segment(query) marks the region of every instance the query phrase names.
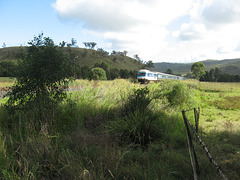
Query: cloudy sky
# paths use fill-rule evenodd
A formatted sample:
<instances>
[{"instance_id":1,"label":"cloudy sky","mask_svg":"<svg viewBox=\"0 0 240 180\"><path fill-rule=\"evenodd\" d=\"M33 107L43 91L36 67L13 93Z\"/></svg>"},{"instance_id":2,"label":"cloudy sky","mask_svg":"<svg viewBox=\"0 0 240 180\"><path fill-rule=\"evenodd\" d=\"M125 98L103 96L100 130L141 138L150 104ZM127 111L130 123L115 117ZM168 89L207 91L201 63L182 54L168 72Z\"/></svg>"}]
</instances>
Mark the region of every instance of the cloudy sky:
<instances>
[{"instance_id":1,"label":"cloudy sky","mask_svg":"<svg viewBox=\"0 0 240 180\"><path fill-rule=\"evenodd\" d=\"M97 43L97 47L112 52L112 50L121 51L128 50L128 56L132 57L137 53L141 59L145 61L151 60L155 62L192 62L209 59L217 59L240 58L240 0L33 0L0 0L0 47L5 43L7 47L12 46L27 45L27 42L40 33L43 32L45 36L50 37L57 43L61 41L66 41L70 42L71 38L76 38L78 47L84 47L83 42L93 41Z\"/></svg>"}]
</instances>

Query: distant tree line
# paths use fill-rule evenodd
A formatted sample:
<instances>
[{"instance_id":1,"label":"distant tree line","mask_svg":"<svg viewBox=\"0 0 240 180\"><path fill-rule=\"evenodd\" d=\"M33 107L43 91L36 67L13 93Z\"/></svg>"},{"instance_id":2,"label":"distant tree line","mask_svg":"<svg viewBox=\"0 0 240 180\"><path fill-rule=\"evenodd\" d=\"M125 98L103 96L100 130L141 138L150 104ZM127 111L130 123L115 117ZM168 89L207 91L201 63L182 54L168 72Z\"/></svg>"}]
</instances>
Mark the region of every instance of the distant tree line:
<instances>
[{"instance_id":1,"label":"distant tree line","mask_svg":"<svg viewBox=\"0 0 240 180\"><path fill-rule=\"evenodd\" d=\"M240 82L240 76L238 75L231 75L220 72L222 71L217 67L214 68L211 68L209 71L205 71L205 75L200 78L200 81L219 82Z\"/></svg>"},{"instance_id":2,"label":"distant tree line","mask_svg":"<svg viewBox=\"0 0 240 180\"><path fill-rule=\"evenodd\" d=\"M105 71L107 80L113 80L119 78L127 79L131 78L132 79L136 79L137 75L137 71L133 71L125 69L109 68L107 64L103 62L101 63L95 63L94 67L92 68L88 66L80 66L76 67L75 72L75 78L80 79L87 79L91 80L93 75L91 74L92 72L91 70L94 68L101 68Z\"/></svg>"},{"instance_id":3,"label":"distant tree line","mask_svg":"<svg viewBox=\"0 0 240 180\"><path fill-rule=\"evenodd\" d=\"M0 62L0 77L13 77L15 76L16 68L17 67L16 64L15 64L11 61L2 61L4 62Z\"/></svg>"}]
</instances>

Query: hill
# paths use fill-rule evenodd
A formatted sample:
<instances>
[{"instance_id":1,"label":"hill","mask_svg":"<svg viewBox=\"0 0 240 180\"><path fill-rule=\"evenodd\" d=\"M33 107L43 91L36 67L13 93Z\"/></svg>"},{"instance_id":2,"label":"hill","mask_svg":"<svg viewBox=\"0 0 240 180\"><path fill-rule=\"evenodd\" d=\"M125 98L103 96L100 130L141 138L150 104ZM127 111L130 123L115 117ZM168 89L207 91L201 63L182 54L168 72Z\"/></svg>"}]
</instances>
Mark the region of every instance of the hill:
<instances>
[{"instance_id":1,"label":"hill","mask_svg":"<svg viewBox=\"0 0 240 180\"><path fill-rule=\"evenodd\" d=\"M136 60L127 56L123 53L121 52L117 52L113 55L109 55L108 52L105 51L101 49L99 50L87 49L83 48L71 47L72 52L78 63L81 67L85 66L89 66L91 68L97 63L101 64L103 62L107 65L110 70L110 68L125 69L131 71L136 71L140 69L142 65L141 63L140 63ZM4 48L0 48L0 62L3 61L17 61L18 58L21 52L26 50L26 47L8 47ZM67 51L67 47L65 50Z\"/></svg>"},{"instance_id":2,"label":"hill","mask_svg":"<svg viewBox=\"0 0 240 180\"><path fill-rule=\"evenodd\" d=\"M240 58L236 59L232 59L218 60L211 60L199 61L201 62L206 66L206 70L208 70L208 71L212 68L218 67L221 71L223 73L225 73L231 75L240 75ZM171 69L174 73L181 74L186 74L191 71L191 67L193 63L169 63L164 62L160 63L155 63L154 66L155 64L154 70L157 71L161 72L165 72L168 70L166 69Z\"/></svg>"}]
</instances>

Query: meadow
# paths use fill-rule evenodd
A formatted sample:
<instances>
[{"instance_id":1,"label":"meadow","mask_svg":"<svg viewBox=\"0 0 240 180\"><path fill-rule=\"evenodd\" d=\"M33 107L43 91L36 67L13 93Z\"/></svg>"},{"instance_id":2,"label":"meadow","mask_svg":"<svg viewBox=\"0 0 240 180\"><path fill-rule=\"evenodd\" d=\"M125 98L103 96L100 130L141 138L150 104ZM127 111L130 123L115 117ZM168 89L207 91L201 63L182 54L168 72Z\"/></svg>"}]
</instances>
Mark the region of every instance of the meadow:
<instances>
[{"instance_id":1,"label":"meadow","mask_svg":"<svg viewBox=\"0 0 240 180\"><path fill-rule=\"evenodd\" d=\"M18 112L14 114L10 114L3 108L7 98L1 98L0 117L0 179L137 179L194 179L189 155L186 132L181 112L196 107L200 107L200 114L199 133L216 161L222 168L224 173L228 179L239 179L240 157L240 100L240 83L221 83L199 82L194 80L178 81L167 81L142 85L126 80L119 79L111 81L97 81L77 80L71 83L67 98L58 107L52 115L51 121L39 120L35 111L27 112ZM199 179L221 179L216 169L210 162L199 143L194 141L200 168ZM10 86L13 82L6 79L0 79L0 87ZM187 115L194 125L193 111L188 111Z\"/></svg>"}]
</instances>

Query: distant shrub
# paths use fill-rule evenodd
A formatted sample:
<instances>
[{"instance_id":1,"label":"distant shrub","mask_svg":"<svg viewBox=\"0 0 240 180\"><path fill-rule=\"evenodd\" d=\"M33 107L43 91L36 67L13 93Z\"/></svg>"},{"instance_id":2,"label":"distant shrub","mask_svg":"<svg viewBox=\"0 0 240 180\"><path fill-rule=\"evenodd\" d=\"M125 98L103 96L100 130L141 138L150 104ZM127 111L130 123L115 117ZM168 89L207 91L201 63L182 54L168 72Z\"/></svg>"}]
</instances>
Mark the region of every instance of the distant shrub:
<instances>
[{"instance_id":1,"label":"distant shrub","mask_svg":"<svg viewBox=\"0 0 240 180\"><path fill-rule=\"evenodd\" d=\"M188 109L188 108L196 106L198 101L195 95L195 93L194 89L189 87L185 84L179 81L163 81L165 82L161 82L159 86L160 87L160 91L156 94L161 98L167 100L168 105L172 107L183 109Z\"/></svg>"},{"instance_id":2,"label":"distant shrub","mask_svg":"<svg viewBox=\"0 0 240 180\"><path fill-rule=\"evenodd\" d=\"M96 67L92 69L89 74L89 79L92 80L107 80L106 73L107 72L103 71L105 70L99 67Z\"/></svg>"}]
</instances>

